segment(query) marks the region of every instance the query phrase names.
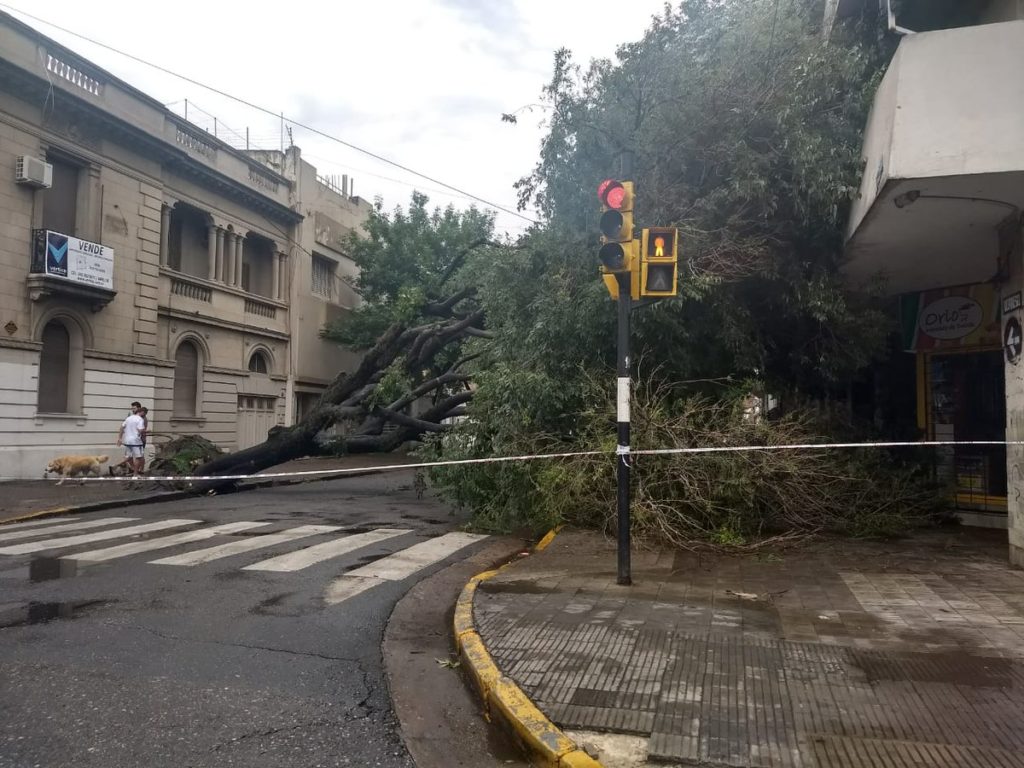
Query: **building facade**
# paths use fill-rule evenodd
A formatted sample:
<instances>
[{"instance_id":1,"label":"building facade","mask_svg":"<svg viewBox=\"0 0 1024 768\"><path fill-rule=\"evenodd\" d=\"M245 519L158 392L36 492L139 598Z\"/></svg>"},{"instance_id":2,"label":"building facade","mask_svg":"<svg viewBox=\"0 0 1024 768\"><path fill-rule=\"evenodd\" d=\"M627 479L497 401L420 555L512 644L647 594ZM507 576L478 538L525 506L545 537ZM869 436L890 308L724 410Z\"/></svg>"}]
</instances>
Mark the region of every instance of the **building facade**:
<instances>
[{"instance_id":1,"label":"building facade","mask_svg":"<svg viewBox=\"0 0 1024 768\"><path fill-rule=\"evenodd\" d=\"M318 336L321 326L355 306L355 296L336 284L322 288L328 270L335 282L355 271L343 254L343 236L360 226L370 206L321 182L296 147L270 153L237 151L165 109L161 104L4 13L0 18L0 170L0 265L5 279L0 283L0 477L38 477L49 458L66 453L115 453L116 432L133 399L147 404L155 441L183 434L201 434L229 451L259 443L272 426L293 423L301 407L351 358ZM327 233L318 238L318 220Z\"/></svg>"},{"instance_id":2,"label":"building facade","mask_svg":"<svg viewBox=\"0 0 1024 768\"><path fill-rule=\"evenodd\" d=\"M922 438L960 443L1009 441L1009 445L955 445L938 450L937 465L955 487L956 506L965 522L1009 528L1010 560L1024 566L1024 446L1011 444L1024 438L1024 366L1020 352L1024 251L1021 247L1024 200L1024 3L1019 0L967 0L955 3L903 0L897 13L883 0L882 23L901 39L875 97L864 138L865 169L848 227L845 272L853 285L883 277L888 292L899 299L905 352L914 355L918 428ZM840 0L836 16L840 18L875 0Z\"/></svg>"}]
</instances>

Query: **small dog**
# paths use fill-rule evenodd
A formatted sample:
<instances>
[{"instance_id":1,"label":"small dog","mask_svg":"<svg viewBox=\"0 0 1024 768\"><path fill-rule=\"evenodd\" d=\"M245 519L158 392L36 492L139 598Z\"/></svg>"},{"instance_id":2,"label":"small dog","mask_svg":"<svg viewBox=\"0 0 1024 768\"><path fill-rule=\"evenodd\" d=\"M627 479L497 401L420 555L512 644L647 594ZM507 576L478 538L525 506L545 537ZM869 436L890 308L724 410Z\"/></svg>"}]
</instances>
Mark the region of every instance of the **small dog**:
<instances>
[{"instance_id":1,"label":"small dog","mask_svg":"<svg viewBox=\"0 0 1024 768\"><path fill-rule=\"evenodd\" d=\"M44 471L44 478L53 473L59 474L62 478L56 485L62 485L65 479L70 477L93 476L100 476L100 465L106 463L110 458L106 455L93 456L81 455L70 455L53 459L47 465Z\"/></svg>"}]
</instances>

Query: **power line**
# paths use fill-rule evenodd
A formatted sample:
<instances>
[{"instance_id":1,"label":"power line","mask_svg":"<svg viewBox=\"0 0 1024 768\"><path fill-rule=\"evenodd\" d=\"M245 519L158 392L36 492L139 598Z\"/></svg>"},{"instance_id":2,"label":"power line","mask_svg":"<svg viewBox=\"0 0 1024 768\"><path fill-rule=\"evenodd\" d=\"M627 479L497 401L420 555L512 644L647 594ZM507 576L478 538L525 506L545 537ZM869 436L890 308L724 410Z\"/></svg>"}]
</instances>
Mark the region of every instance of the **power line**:
<instances>
[{"instance_id":1,"label":"power line","mask_svg":"<svg viewBox=\"0 0 1024 768\"><path fill-rule=\"evenodd\" d=\"M283 115L224 91L134 55L103 42L74 31L4 3L0 2L1 7L100 47L161 72L281 120ZM507 214L512 215L534 224L539 222L515 210L496 204L478 196L346 141L316 128L288 118L287 122L382 162L390 165Z\"/></svg>"}]
</instances>

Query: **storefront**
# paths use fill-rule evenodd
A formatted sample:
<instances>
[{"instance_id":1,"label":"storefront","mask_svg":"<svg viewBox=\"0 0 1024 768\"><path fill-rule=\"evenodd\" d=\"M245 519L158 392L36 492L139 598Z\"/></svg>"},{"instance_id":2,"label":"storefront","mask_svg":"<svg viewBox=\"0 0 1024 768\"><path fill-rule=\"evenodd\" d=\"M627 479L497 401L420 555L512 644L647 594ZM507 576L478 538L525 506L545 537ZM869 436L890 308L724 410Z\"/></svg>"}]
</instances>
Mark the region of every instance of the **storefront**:
<instances>
[{"instance_id":1,"label":"storefront","mask_svg":"<svg viewBox=\"0 0 1024 768\"><path fill-rule=\"evenodd\" d=\"M917 356L917 422L923 438L938 441L1001 441L1005 439L1006 411L999 305L991 284L978 284L903 295L901 302L904 348ZM949 482L954 491L957 511L966 524L1006 527L1007 494L1006 447L1000 446L945 446L934 449L936 476Z\"/></svg>"}]
</instances>

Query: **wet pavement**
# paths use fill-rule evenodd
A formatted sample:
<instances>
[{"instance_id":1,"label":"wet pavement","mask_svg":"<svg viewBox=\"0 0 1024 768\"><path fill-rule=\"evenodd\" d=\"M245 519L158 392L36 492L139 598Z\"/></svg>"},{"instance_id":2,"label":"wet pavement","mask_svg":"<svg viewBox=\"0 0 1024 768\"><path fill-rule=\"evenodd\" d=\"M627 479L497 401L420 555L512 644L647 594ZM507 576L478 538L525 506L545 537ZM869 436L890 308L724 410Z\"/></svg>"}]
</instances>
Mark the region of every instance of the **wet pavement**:
<instances>
[{"instance_id":1,"label":"wet pavement","mask_svg":"<svg viewBox=\"0 0 1024 768\"><path fill-rule=\"evenodd\" d=\"M516 681L550 718L563 728L631 734L644 738L647 760L710 765L860 768L866 766L1024 766L1024 573L1007 567L1005 532L950 528L892 542L818 541L782 551L732 557L662 550L633 553L633 587L615 585L615 545L598 534L565 530L548 549L516 564L478 588L474 608L479 632L502 671Z\"/></svg>"},{"instance_id":2,"label":"wet pavement","mask_svg":"<svg viewBox=\"0 0 1024 768\"><path fill-rule=\"evenodd\" d=\"M135 502L165 494L172 490L169 484L128 478L109 479L102 482L90 481L81 484L79 480L67 480L63 485L57 486L59 478L53 475L50 479L17 480L0 482L0 524L6 519L53 508L112 502ZM303 472L327 469L373 467L389 464L406 463L413 460L404 455L373 454L339 457L319 457L294 460L262 471L266 473Z\"/></svg>"}]
</instances>

